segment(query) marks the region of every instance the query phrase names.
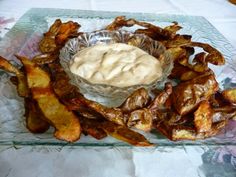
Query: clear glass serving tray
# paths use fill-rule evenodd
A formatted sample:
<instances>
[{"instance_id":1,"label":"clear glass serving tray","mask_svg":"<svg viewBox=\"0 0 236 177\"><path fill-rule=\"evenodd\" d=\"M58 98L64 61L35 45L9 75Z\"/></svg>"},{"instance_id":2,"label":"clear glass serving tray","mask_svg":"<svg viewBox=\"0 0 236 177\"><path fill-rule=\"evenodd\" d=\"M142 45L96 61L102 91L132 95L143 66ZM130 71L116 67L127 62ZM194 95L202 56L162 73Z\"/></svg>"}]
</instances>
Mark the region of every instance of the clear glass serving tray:
<instances>
[{"instance_id":1,"label":"clear glass serving tray","mask_svg":"<svg viewBox=\"0 0 236 177\"><path fill-rule=\"evenodd\" d=\"M100 29L112 21L117 16L122 15L139 20L146 21L163 26L170 24L170 22L177 21L184 28L179 32L192 35L194 41L206 42L212 45L222 52L228 63L222 67L210 66L216 73L217 79L220 84L221 88L228 88L236 85L236 58L233 60L236 55L236 51L232 46L205 18L196 16L170 15L162 14L133 13L90 11L55 9L40 9L36 8L30 10L24 15L20 19L10 31L6 35L0 43L0 55L16 62L13 55L16 53L32 57L37 53L38 48L37 43L42 36L42 33L48 30L49 26L53 23L55 19L59 18L64 21L71 20L79 22L82 26L80 30L88 32ZM71 144L57 140L53 136L53 128L43 134L33 134L28 131L25 126L24 110L23 105L23 100L17 96L16 89L9 81L9 75L0 70L0 145L11 145L15 146L28 145L54 145L65 146L63 145L78 146L130 146L111 137L99 141L87 136L82 136L80 140ZM197 141L186 141L172 142L155 131L150 133L143 133L151 142L158 146L199 145L236 145L236 121L230 121L227 127L217 136L205 140ZM132 27L131 29L123 28L127 30L132 30L136 27Z\"/></svg>"}]
</instances>

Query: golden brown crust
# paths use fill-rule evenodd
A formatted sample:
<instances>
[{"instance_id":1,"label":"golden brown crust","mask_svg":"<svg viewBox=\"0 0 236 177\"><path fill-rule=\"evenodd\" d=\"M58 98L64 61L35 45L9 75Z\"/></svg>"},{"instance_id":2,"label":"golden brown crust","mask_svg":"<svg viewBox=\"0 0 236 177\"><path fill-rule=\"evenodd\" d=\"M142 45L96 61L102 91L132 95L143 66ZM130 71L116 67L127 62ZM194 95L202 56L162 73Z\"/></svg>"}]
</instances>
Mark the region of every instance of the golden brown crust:
<instances>
[{"instance_id":1,"label":"golden brown crust","mask_svg":"<svg viewBox=\"0 0 236 177\"><path fill-rule=\"evenodd\" d=\"M223 91L222 94L225 99L231 103L236 104L236 88L231 88L233 89L228 89Z\"/></svg>"},{"instance_id":2,"label":"golden brown crust","mask_svg":"<svg viewBox=\"0 0 236 177\"><path fill-rule=\"evenodd\" d=\"M0 56L0 69L3 69L8 72L15 74L17 78L17 91L19 95L19 96L24 97L28 97L29 95L29 90L27 84L26 78L23 72L22 72L17 68L11 64L8 60Z\"/></svg>"},{"instance_id":3,"label":"golden brown crust","mask_svg":"<svg viewBox=\"0 0 236 177\"><path fill-rule=\"evenodd\" d=\"M213 117L213 111L208 101L205 100L200 103L198 108L197 109L194 113L194 124L198 133L206 132L210 131L212 125Z\"/></svg>"},{"instance_id":4,"label":"golden brown crust","mask_svg":"<svg viewBox=\"0 0 236 177\"><path fill-rule=\"evenodd\" d=\"M173 105L176 110L180 115L184 115L196 108L201 101L209 99L211 95L215 93L218 89L218 84L216 80L215 81L215 76L211 73L207 73L203 75L201 75L191 80L178 84L173 90L172 99Z\"/></svg>"},{"instance_id":5,"label":"golden brown crust","mask_svg":"<svg viewBox=\"0 0 236 177\"><path fill-rule=\"evenodd\" d=\"M28 85L31 90L33 98L36 100L38 105L45 117L48 122L56 129L54 134L56 138L70 142L74 142L80 138L81 130L79 119L75 116L73 112L69 111L63 104L61 104L54 93L51 88L50 82L50 78L47 73L38 66L25 57L15 56L20 60L24 66L26 71L27 77L27 81ZM47 92L43 94L42 90L46 90Z\"/></svg>"},{"instance_id":6,"label":"golden brown crust","mask_svg":"<svg viewBox=\"0 0 236 177\"><path fill-rule=\"evenodd\" d=\"M46 132L49 128L50 126L46 119L39 108L36 102L31 98L25 98L25 112L26 122L26 126L29 131L33 133L42 133Z\"/></svg>"}]
</instances>

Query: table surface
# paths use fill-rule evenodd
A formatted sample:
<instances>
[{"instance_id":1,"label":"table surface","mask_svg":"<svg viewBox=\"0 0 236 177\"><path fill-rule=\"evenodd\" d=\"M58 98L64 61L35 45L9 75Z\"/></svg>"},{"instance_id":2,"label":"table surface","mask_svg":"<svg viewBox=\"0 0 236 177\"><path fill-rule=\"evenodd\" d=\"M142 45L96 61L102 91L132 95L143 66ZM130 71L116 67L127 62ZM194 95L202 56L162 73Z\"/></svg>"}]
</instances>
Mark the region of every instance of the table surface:
<instances>
[{"instance_id":1,"label":"table surface","mask_svg":"<svg viewBox=\"0 0 236 177\"><path fill-rule=\"evenodd\" d=\"M13 177L34 176L32 177L46 176L50 177L55 176L59 177L64 176L77 176L84 177L107 176L111 177L115 176L150 177L156 176L167 177L177 176L178 177L212 177L219 176L236 177L236 147L232 146L215 146L207 147L203 145L201 146L188 146L157 148L153 149L127 148L81 148L53 147L45 148L42 146L33 147L9 148L0 147L0 177L4 176ZM197 0L193 1L185 0L112 0L76 0L55 0L51 1L47 0L34 1L30 0L0 0L0 40L4 37L5 33L10 30L17 20L28 10L33 7L44 8L58 8L90 10L113 11L175 14L194 15L203 16L207 19L230 41L232 45L236 47L236 37L235 33L236 25L236 6L231 4L226 0Z\"/></svg>"}]
</instances>

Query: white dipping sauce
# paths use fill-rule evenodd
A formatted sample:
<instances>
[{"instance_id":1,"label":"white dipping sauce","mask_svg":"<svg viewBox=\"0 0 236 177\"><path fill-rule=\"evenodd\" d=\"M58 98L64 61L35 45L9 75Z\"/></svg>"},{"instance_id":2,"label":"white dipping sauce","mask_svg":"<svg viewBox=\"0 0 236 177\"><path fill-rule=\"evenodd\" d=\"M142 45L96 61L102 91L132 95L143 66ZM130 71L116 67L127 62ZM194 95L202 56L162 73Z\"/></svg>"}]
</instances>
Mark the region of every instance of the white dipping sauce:
<instances>
[{"instance_id":1,"label":"white dipping sauce","mask_svg":"<svg viewBox=\"0 0 236 177\"><path fill-rule=\"evenodd\" d=\"M134 46L129 45L121 43L117 43L113 44L98 44L94 46L86 48L82 50L75 54L74 58L70 64L70 68L71 72L82 77L92 83L99 84L103 84L115 86L119 87L123 87L135 85L140 84L149 84L158 78L162 77L162 70L160 62L154 57L150 55L146 52Z\"/></svg>"}]
</instances>

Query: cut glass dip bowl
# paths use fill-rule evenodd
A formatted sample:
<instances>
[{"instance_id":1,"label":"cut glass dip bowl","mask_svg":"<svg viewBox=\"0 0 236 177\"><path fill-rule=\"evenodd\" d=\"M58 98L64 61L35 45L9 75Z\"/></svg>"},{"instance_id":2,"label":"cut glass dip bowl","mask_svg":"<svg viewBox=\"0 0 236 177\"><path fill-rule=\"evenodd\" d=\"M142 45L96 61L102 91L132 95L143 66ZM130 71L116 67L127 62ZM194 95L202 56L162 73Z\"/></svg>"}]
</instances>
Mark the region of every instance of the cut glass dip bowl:
<instances>
[{"instance_id":1,"label":"cut glass dip bowl","mask_svg":"<svg viewBox=\"0 0 236 177\"><path fill-rule=\"evenodd\" d=\"M160 42L152 40L151 38L145 35L139 34L134 34L130 32L124 31L112 31L102 30L98 31L89 33L84 33L76 38L70 39L60 51L60 62L66 72L69 76L73 84L79 87L80 91L83 95L89 99L96 101L107 106L118 106L133 92L138 89L142 87L150 91L155 88L161 88L164 84L173 67L173 62L170 55L165 48ZM101 43L105 44L118 43L123 43L135 46L145 51L156 58L160 61L162 69L162 77L157 78L156 80L149 84L144 84L134 85L126 87L118 87L110 85L102 84L94 84L83 78L78 75L74 74L70 71L70 64L73 60L73 56L78 52L85 48L93 46Z\"/></svg>"}]
</instances>

